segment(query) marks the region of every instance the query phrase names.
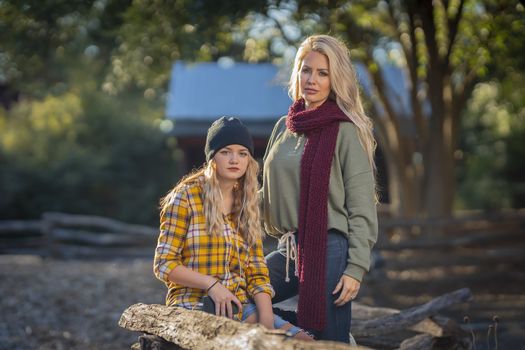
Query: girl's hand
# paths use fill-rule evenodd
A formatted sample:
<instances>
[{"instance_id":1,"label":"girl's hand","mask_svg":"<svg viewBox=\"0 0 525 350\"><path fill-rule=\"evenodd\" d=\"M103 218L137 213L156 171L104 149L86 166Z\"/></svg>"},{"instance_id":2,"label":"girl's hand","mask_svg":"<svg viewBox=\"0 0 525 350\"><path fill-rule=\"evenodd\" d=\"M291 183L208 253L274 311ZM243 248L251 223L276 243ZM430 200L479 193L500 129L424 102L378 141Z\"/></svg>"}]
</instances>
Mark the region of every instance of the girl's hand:
<instances>
[{"instance_id":1,"label":"girl's hand","mask_svg":"<svg viewBox=\"0 0 525 350\"><path fill-rule=\"evenodd\" d=\"M216 283L212 288L208 290L208 294L212 299L215 303L215 314L219 316L225 316L223 317L233 318L234 315L232 307L232 302L236 304L239 308L239 311L242 311L242 305L238 298L229 290L224 286L220 283Z\"/></svg>"},{"instance_id":2,"label":"girl's hand","mask_svg":"<svg viewBox=\"0 0 525 350\"><path fill-rule=\"evenodd\" d=\"M347 275L343 274L332 294L335 294L341 291L339 298L333 303L337 306L341 306L345 304L349 301L355 299L359 291L360 287L360 282L353 278Z\"/></svg>"}]
</instances>

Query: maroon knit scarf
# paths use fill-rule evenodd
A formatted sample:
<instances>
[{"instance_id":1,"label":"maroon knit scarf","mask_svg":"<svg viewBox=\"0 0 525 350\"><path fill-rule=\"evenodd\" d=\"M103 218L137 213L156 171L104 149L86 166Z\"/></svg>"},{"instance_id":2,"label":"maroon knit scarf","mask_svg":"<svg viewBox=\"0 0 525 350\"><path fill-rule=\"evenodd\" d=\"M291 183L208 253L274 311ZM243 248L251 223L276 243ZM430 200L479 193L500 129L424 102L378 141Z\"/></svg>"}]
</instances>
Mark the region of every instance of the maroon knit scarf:
<instances>
[{"instance_id":1,"label":"maroon knit scarf","mask_svg":"<svg viewBox=\"0 0 525 350\"><path fill-rule=\"evenodd\" d=\"M328 194L331 166L339 129L339 122L350 121L334 101L328 100L315 109L305 110L304 100L300 99L290 107L286 121L287 128L293 132L304 134L307 138L301 161L300 186L300 198L298 232L299 237L297 261L299 282L298 323L302 328L317 330L323 330L326 322L326 302L325 298L326 268L326 247L328 223Z\"/></svg>"}]
</instances>

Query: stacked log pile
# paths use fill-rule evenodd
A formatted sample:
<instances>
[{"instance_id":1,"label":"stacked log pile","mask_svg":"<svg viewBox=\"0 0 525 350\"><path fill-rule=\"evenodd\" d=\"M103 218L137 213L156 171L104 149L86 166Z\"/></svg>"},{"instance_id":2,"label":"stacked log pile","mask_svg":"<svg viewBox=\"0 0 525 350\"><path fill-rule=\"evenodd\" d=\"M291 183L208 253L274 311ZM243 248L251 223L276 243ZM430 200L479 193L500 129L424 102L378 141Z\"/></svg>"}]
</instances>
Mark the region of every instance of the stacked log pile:
<instances>
[{"instance_id":1,"label":"stacked log pile","mask_svg":"<svg viewBox=\"0 0 525 350\"><path fill-rule=\"evenodd\" d=\"M269 330L262 326L246 324L204 313L200 311L194 311L154 304L134 304L125 310L118 324L125 329L145 333L139 337L139 342L133 345L132 349L149 350L194 349L238 349L242 350L255 349L349 349L348 345L329 341L306 342L289 338L282 330ZM472 347L470 333L448 319L438 316L438 311L459 303L468 302L472 296L469 289L465 288L441 296L425 304L404 310L368 307L354 302L353 311L352 334L361 349L400 349L404 350L419 349L468 349Z\"/></svg>"}]
</instances>

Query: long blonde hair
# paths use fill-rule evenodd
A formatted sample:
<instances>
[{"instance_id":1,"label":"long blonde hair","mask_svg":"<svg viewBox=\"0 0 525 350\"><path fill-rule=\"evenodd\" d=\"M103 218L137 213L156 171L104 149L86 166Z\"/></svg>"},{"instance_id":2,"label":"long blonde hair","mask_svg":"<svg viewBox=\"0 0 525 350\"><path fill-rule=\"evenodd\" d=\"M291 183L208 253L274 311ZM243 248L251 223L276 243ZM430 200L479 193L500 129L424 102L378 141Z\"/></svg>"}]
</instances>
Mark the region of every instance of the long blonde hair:
<instances>
[{"instance_id":1,"label":"long blonde hair","mask_svg":"<svg viewBox=\"0 0 525 350\"><path fill-rule=\"evenodd\" d=\"M323 54L327 57L329 64L329 74L331 86L330 98L334 99L340 108L357 127L360 141L366 152L371 166L375 174L376 169L374 159L374 155L377 144L373 135L373 124L371 119L366 115L361 101L357 78L350 57L350 53L346 45L341 41L331 36L325 35L316 35L309 37L302 42L295 57L294 65L289 84L289 95L295 102L301 98L300 84L299 80L301 67L304 59L307 54L313 51Z\"/></svg>"},{"instance_id":2,"label":"long blonde hair","mask_svg":"<svg viewBox=\"0 0 525 350\"><path fill-rule=\"evenodd\" d=\"M165 214L175 195L189 185L198 185L202 187L204 212L206 221L206 227L209 234L214 235L220 235L223 231L225 222L222 213L222 197L214 159L211 159L208 163L184 177L179 182L160 202L161 210L161 217ZM260 222L259 200L257 175L259 168L257 161L250 155L246 172L238 181L234 187L233 194L234 198L232 212L234 220L237 224L237 229L241 234L246 243L251 246L263 237Z\"/></svg>"}]
</instances>

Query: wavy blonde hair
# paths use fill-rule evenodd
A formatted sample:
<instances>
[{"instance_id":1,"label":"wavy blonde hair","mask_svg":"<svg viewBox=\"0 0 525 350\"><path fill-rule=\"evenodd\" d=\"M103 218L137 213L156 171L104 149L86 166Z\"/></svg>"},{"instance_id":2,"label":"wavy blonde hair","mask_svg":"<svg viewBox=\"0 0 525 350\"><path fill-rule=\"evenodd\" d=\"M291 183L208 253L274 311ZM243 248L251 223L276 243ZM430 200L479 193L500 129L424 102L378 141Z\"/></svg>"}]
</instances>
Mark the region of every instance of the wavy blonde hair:
<instances>
[{"instance_id":1,"label":"wavy blonde hair","mask_svg":"<svg viewBox=\"0 0 525 350\"><path fill-rule=\"evenodd\" d=\"M331 90L329 98L334 99L339 107L357 127L360 141L367 154L369 162L375 174L376 170L374 159L374 155L377 144L373 135L373 125L372 121L365 113L361 100L357 78L350 57L350 53L346 45L341 41L331 36L325 35L315 35L309 37L302 42L295 57L294 65L289 84L289 95L295 102L301 98L300 84L299 79L303 61L306 55L313 51L323 54L328 59Z\"/></svg>"},{"instance_id":2,"label":"wavy blonde hair","mask_svg":"<svg viewBox=\"0 0 525 350\"><path fill-rule=\"evenodd\" d=\"M250 246L254 245L257 241L263 238L262 230L260 224L260 219L258 185L257 175L259 170L259 166L256 160L250 155L246 172L238 181L233 190L233 194L234 198L232 212L234 220L237 224L237 229L241 234L246 243ZM222 233L225 222L222 213L222 196L217 175L215 162L212 158L208 163L184 177L160 202L162 217L171 203L173 197L184 188L184 186L197 184L203 188L203 200L204 212L206 220L206 227L209 234L214 235L218 235Z\"/></svg>"}]
</instances>

